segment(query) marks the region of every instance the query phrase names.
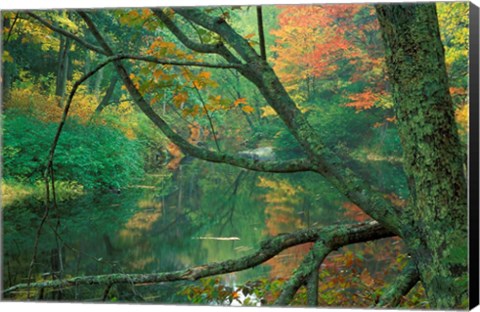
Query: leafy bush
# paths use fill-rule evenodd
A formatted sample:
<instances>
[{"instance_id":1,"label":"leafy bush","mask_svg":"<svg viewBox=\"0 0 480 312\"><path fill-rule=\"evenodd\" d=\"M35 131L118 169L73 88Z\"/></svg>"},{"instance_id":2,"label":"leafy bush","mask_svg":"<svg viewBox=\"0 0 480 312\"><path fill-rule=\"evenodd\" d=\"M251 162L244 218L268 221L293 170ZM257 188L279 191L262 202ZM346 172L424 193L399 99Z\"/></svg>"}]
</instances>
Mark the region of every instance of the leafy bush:
<instances>
[{"instance_id":1,"label":"leafy bush","mask_svg":"<svg viewBox=\"0 0 480 312\"><path fill-rule=\"evenodd\" d=\"M56 179L64 181L76 181L88 189L97 188L101 189L112 188L118 188L128 185L134 178L143 174L143 164L142 145L136 141L127 139L121 131L104 125L83 125L76 119L69 119L66 124L57 146L54 161L54 166ZM57 123L44 122L20 113L10 112L4 116L3 132L3 170L4 178L27 183L33 183L42 178L49 150L57 128Z\"/></svg>"}]
</instances>

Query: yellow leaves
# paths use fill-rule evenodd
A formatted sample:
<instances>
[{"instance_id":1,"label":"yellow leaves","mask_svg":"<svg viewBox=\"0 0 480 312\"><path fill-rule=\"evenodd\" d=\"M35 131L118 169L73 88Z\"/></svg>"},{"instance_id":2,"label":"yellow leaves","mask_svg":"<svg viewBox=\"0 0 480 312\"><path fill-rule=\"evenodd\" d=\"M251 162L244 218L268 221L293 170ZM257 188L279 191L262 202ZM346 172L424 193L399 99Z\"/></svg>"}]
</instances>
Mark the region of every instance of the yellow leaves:
<instances>
[{"instance_id":1,"label":"yellow leaves","mask_svg":"<svg viewBox=\"0 0 480 312\"><path fill-rule=\"evenodd\" d=\"M14 61L12 57L8 51L6 50L4 50L2 54L2 61L5 62L12 62Z\"/></svg>"},{"instance_id":2,"label":"yellow leaves","mask_svg":"<svg viewBox=\"0 0 480 312\"><path fill-rule=\"evenodd\" d=\"M138 11L136 10L132 10L125 12L126 11L121 11L119 20L121 24L126 24L130 25L135 24L136 21L137 23L138 18L140 15Z\"/></svg>"},{"instance_id":3,"label":"yellow leaves","mask_svg":"<svg viewBox=\"0 0 480 312\"><path fill-rule=\"evenodd\" d=\"M245 36L243 37L248 40L255 36L255 33L251 33Z\"/></svg>"},{"instance_id":4,"label":"yellow leaves","mask_svg":"<svg viewBox=\"0 0 480 312\"><path fill-rule=\"evenodd\" d=\"M455 118L460 127L459 126L459 131L461 135L468 133L469 127L469 106L470 105L467 104L463 105L455 111Z\"/></svg>"},{"instance_id":5,"label":"yellow leaves","mask_svg":"<svg viewBox=\"0 0 480 312\"><path fill-rule=\"evenodd\" d=\"M63 15L56 15L55 17L55 21L56 19L57 23L71 31L73 32L77 32L79 29L79 27L65 14L61 14Z\"/></svg>"},{"instance_id":6,"label":"yellow leaves","mask_svg":"<svg viewBox=\"0 0 480 312\"><path fill-rule=\"evenodd\" d=\"M260 108L262 110L261 117L264 118L271 116L277 116L277 114L274 109L270 106L265 106Z\"/></svg>"},{"instance_id":7,"label":"yellow leaves","mask_svg":"<svg viewBox=\"0 0 480 312\"><path fill-rule=\"evenodd\" d=\"M45 95L35 88L25 89L19 89L15 88L11 90L11 96L8 101L4 101L5 108L10 109L10 108L18 110L45 122L59 122L63 113L63 108L59 106L60 97ZM98 104L94 96L76 93L69 111L69 117L78 117L80 121L84 123L88 121L95 110L95 109Z\"/></svg>"},{"instance_id":8,"label":"yellow leaves","mask_svg":"<svg viewBox=\"0 0 480 312\"><path fill-rule=\"evenodd\" d=\"M288 196L292 196L298 193L299 192L303 192L303 188L299 186L295 187L290 184L287 180L271 180L266 178L260 177L259 176L259 181L257 184L257 186L265 188L269 188L283 193Z\"/></svg>"}]
</instances>

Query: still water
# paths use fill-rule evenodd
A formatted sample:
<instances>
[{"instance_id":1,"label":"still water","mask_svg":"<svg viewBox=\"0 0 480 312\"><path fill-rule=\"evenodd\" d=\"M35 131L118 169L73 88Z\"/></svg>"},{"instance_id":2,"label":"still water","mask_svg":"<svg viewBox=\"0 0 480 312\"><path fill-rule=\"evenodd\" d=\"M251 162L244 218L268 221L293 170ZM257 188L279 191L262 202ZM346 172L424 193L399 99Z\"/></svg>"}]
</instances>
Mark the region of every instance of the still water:
<instances>
[{"instance_id":1,"label":"still water","mask_svg":"<svg viewBox=\"0 0 480 312\"><path fill-rule=\"evenodd\" d=\"M342 222L353 222L345 209L346 200L319 176L311 173L303 173L283 175L252 172L229 166L192 160L181 163L175 170L164 168L153 169L139 182L118 193L96 194L86 194L74 200L60 203L58 208L59 224L57 228L57 212L52 211L42 234L39 246L36 280L51 279L49 272L62 271L64 277L118 273L147 273L171 271L211 262L237 258L255 251L263 239L278 234L318 225L329 225ZM4 208L3 263L3 288L25 281L32 255L34 237L42 211L40 202L37 207L16 206ZM261 278L276 278L287 277L303 255L297 251L288 250L259 267L223 276L221 281L230 286ZM157 286L155 301L164 302L173 302L181 300L175 295L182 283L169 283ZM67 300L95 300L99 295L86 289L76 289ZM56 240L53 232L56 227L60 238ZM55 260L61 249L62 261ZM133 297L124 296L126 300L135 300L133 291Z\"/></svg>"}]
</instances>

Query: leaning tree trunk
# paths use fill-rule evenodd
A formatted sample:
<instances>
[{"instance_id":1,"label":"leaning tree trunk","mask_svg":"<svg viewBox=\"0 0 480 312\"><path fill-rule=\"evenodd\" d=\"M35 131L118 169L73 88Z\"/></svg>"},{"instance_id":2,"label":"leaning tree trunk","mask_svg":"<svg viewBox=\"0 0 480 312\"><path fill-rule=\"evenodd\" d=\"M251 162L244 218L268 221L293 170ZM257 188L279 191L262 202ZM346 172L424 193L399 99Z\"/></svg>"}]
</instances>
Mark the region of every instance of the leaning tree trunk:
<instances>
[{"instance_id":1,"label":"leaning tree trunk","mask_svg":"<svg viewBox=\"0 0 480 312\"><path fill-rule=\"evenodd\" d=\"M403 215L401 234L405 241L420 273L420 277L432 307L442 309L467 307L468 293L467 246L467 193L466 180L462 160L462 150L458 136L454 116L454 109L450 94L443 47L440 37L435 4L405 4L403 5L380 5L376 7L386 48L386 61L404 154L404 169L409 179L410 201Z\"/></svg>"}]
</instances>

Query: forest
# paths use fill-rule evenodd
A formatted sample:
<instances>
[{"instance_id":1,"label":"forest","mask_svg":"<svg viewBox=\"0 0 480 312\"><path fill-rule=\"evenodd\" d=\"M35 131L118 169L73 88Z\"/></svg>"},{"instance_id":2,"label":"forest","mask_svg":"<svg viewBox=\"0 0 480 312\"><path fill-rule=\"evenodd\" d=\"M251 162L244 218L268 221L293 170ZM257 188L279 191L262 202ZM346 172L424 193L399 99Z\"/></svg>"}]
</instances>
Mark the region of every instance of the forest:
<instances>
[{"instance_id":1,"label":"forest","mask_svg":"<svg viewBox=\"0 0 480 312\"><path fill-rule=\"evenodd\" d=\"M2 11L2 269L2 300L14 301L112 302L216 305L439 309L466 309L469 305L467 194L469 111L468 84L469 2L408 4L337 4L76 10Z\"/></svg>"}]
</instances>

